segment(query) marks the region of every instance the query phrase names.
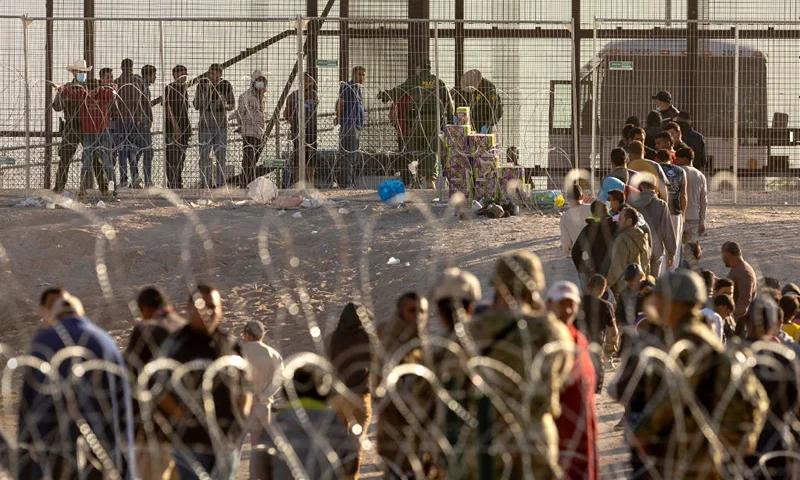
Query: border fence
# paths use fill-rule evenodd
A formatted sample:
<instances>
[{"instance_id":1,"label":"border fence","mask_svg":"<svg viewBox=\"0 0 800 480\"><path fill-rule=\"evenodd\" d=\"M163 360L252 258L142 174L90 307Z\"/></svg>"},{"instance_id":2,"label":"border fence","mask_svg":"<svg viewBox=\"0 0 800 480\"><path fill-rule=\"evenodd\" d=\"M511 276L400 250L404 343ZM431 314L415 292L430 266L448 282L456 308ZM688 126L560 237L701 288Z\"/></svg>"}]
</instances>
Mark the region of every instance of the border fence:
<instances>
[{"instance_id":1,"label":"border fence","mask_svg":"<svg viewBox=\"0 0 800 480\"><path fill-rule=\"evenodd\" d=\"M562 188L564 175L574 167L590 170L592 179L600 179L610 167L608 154L618 141L626 118L636 114L645 126L647 114L654 107L651 96L660 90L671 90L677 108L692 112L696 130L706 136L710 201L752 204L800 203L800 160L796 152L797 87L793 71L798 59L791 46L800 31L800 22L759 24L735 22L597 19L591 36L576 43L573 23L405 19L328 18L326 10L317 18L91 18L0 17L8 42L0 51L0 80L3 86L0 108L0 190L16 192L53 188L59 161L61 114L52 110L56 92L48 82L65 83L72 75L64 67L87 55L95 78L101 68L111 68L118 78L121 59L132 58L136 73L145 65L157 67L156 81L149 88L153 106L153 185L166 187L164 110L161 101L177 64L187 66L190 104L211 63L220 63L237 99L251 86L253 70L263 70L268 81L263 99L266 122L260 165L283 187L297 179L299 164L315 167L315 188L347 187L345 160L355 158L350 180L356 188L373 188L386 179L400 177L408 184L422 181L411 165L433 155L441 168L444 158L438 134L419 127L421 112L396 97L384 103L378 94L400 85L416 72L414 63L430 62L431 72L445 83L448 99L436 88L426 101L439 106L439 124L445 123L449 104L470 104L470 94L461 89L464 73L476 68L496 89L503 110L492 110L488 128L496 134L504 158L513 146L533 189ZM365 66L368 75L360 90L367 116L356 155L348 155L340 146L338 126L334 123L337 99L354 66ZM294 149L290 122L284 116L288 98L302 85L304 73L314 78L317 102L313 122L306 118L307 108L298 109L300 124L314 131L315 150ZM184 166L184 188L200 189L198 111L188 108L193 131ZM227 149L221 170L228 180L242 174L243 142L236 123L227 127ZM66 189L80 187L80 149L72 158Z\"/></svg>"}]
</instances>

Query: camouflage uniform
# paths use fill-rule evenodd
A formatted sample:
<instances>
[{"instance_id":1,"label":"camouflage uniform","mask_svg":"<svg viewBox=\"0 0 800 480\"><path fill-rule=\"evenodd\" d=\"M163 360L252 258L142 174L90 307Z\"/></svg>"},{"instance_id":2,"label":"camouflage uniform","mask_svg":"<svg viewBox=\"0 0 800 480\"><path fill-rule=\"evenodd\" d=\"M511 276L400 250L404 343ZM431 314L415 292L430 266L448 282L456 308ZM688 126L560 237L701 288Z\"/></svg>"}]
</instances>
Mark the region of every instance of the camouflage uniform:
<instances>
[{"instance_id":1,"label":"camouflage uniform","mask_svg":"<svg viewBox=\"0 0 800 480\"><path fill-rule=\"evenodd\" d=\"M56 94L52 107L55 112L64 112L64 118L60 125L61 140L58 150L59 161L55 184L55 191L59 192L64 190L67 182L69 169L70 164L79 146L82 145L82 138L79 111L80 109L80 101L68 98L60 92ZM76 80L74 80L64 85L64 88L85 88L84 85Z\"/></svg>"},{"instance_id":2,"label":"camouflage uniform","mask_svg":"<svg viewBox=\"0 0 800 480\"><path fill-rule=\"evenodd\" d=\"M468 392L465 403L478 421L478 428L469 433L469 442L455 454L463 456L456 462L448 462L448 478L525 478L529 474L537 480L561 478L562 473L558 465L559 443L554 418L560 414L560 389L572 369L573 355L565 350L558 350L546 357L538 370L532 371L530 366L535 365L545 345L556 341L570 346L574 343L566 326L549 314L526 315L506 309L495 308L487 312L469 327L478 354L506 365L523 378L524 383L518 384L496 370L478 366L478 371L495 398L483 396L477 387L463 379ZM504 417L503 407L509 408ZM452 428L447 426L446 430L452 433ZM522 429L515 434L516 426ZM510 476L503 476L506 469ZM510 423L508 415L514 415Z\"/></svg>"},{"instance_id":3,"label":"camouflage uniform","mask_svg":"<svg viewBox=\"0 0 800 480\"><path fill-rule=\"evenodd\" d=\"M702 316L687 316L671 329L654 329L658 338L650 342L651 347L660 344L677 363L681 371L681 378L671 378L660 360L649 359L644 376L633 389L633 398L628 399L628 417L633 438L631 442L635 466L637 457L642 460L641 470L634 472L634 478L650 478L650 472L657 472L656 478L680 479L684 478L699 479L742 478L743 458L753 452L764 423L769 401L763 388L749 366L745 365L745 355L726 350L721 342L705 324ZM639 359L631 355L612 396L620 397ZM721 444L721 449L714 448L707 434L713 435ZM703 430L700 414L710 421L710 430ZM679 391L678 382L683 382L688 391Z\"/></svg>"},{"instance_id":4,"label":"camouflage uniform","mask_svg":"<svg viewBox=\"0 0 800 480\"><path fill-rule=\"evenodd\" d=\"M408 149L421 155L418 173L418 177L434 182L438 176L438 167L436 155L438 148L438 138L442 124L442 120L452 118L454 114L453 102L445 83L426 69L418 75L411 76L403 83L390 90L380 92L379 98L385 101L397 101L407 95L411 97L412 106L407 120L411 123L411 134L408 144ZM439 115L437 118L437 88L439 101Z\"/></svg>"},{"instance_id":5,"label":"camouflage uniform","mask_svg":"<svg viewBox=\"0 0 800 480\"><path fill-rule=\"evenodd\" d=\"M503 105L502 100L494 84L490 81L483 78L477 89L472 91L459 91L453 88L453 98L457 107L461 107L465 106L470 108L470 114L472 129L479 133L484 125L487 127L487 133L492 133L495 125L497 125L503 114Z\"/></svg>"}]
</instances>

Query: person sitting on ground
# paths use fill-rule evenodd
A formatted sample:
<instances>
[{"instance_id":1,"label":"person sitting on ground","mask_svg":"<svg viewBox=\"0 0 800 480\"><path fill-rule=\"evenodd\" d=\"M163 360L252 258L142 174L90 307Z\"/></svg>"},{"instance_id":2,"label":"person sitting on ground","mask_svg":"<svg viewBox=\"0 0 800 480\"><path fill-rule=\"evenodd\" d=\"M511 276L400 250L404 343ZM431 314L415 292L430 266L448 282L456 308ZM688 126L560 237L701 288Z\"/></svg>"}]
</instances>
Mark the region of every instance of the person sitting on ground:
<instances>
[{"instance_id":1,"label":"person sitting on ground","mask_svg":"<svg viewBox=\"0 0 800 480\"><path fill-rule=\"evenodd\" d=\"M702 309L701 312L705 318L709 327L724 344L729 336L725 333L731 333L731 329L726 320L732 311L733 307L733 301L728 295L720 295L712 300L712 308L707 307Z\"/></svg>"},{"instance_id":2,"label":"person sitting on ground","mask_svg":"<svg viewBox=\"0 0 800 480\"><path fill-rule=\"evenodd\" d=\"M560 220L561 242L562 248L565 254L569 255L576 240L584 227L586 218L591 215L591 209L589 205L583 203L584 195L582 188L576 183L567 190L566 195L569 205L568 210L562 214Z\"/></svg>"},{"instance_id":3,"label":"person sitting on ground","mask_svg":"<svg viewBox=\"0 0 800 480\"><path fill-rule=\"evenodd\" d=\"M600 479L600 472L597 445L597 415L595 409L596 376L587 338L575 327L575 321L578 315L581 299L577 286L570 282L557 282L547 292L547 310L567 326L574 342L574 364L570 375L561 391L560 398L562 413L556 421L559 435L559 464L566 478L581 478L589 480Z\"/></svg>"},{"instance_id":4,"label":"person sitting on ground","mask_svg":"<svg viewBox=\"0 0 800 480\"><path fill-rule=\"evenodd\" d=\"M359 450L358 439L361 432L348 429L346 419L341 418L330 404L332 399L331 374L320 372L316 366L308 365L286 373L293 388L285 387L282 394L287 400L288 404L276 412L272 424L275 432L281 432L281 438L273 438L267 433L260 439L270 457L261 467L256 478L271 480L297 478L299 467L303 478L316 479L356 479L359 468Z\"/></svg>"},{"instance_id":5,"label":"person sitting on ground","mask_svg":"<svg viewBox=\"0 0 800 480\"><path fill-rule=\"evenodd\" d=\"M794 351L797 358L800 358L800 344L796 341L787 333L780 328L784 323L783 309L777 308L778 323L779 327L777 332L774 336L779 342ZM756 299L748 306L747 315L749 316L755 307L754 306L756 300L760 297L768 296L773 301L776 306L780 304L781 296L780 292L775 289L764 287L760 292Z\"/></svg>"},{"instance_id":6,"label":"person sitting on ground","mask_svg":"<svg viewBox=\"0 0 800 480\"><path fill-rule=\"evenodd\" d=\"M614 306L602 298L607 289L607 281L602 275L596 274L589 279L586 289L587 294L582 297L580 314L577 319L576 326L586 337L593 346L590 352L595 368L597 379L597 393L601 392L604 380L605 365L610 365L611 359L616 355L619 333L616 324Z\"/></svg>"},{"instance_id":7,"label":"person sitting on ground","mask_svg":"<svg viewBox=\"0 0 800 480\"><path fill-rule=\"evenodd\" d=\"M774 289L780 291L781 289L780 283L779 280L773 277L764 277L763 280L763 287Z\"/></svg>"}]
</instances>

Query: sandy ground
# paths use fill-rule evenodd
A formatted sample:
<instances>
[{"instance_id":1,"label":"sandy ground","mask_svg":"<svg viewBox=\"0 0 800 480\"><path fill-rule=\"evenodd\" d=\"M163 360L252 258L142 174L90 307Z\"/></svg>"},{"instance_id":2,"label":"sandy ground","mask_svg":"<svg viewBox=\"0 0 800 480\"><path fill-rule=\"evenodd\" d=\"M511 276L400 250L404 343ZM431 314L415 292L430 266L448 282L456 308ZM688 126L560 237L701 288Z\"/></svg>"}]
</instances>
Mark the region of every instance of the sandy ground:
<instances>
[{"instance_id":1,"label":"sandy ground","mask_svg":"<svg viewBox=\"0 0 800 480\"><path fill-rule=\"evenodd\" d=\"M413 194L407 210L383 207L372 192L331 192L326 197L344 200L351 213L342 215L337 208L301 209L302 218L259 205L235 205L241 193L215 192L214 205L180 208L159 197L139 192L109 203L109 208L77 211L0 207L0 320L3 330L0 340L14 352L23 350L39 324L35 310L38 294L46 284L65 286L84 301L88 315L122 341L134 320L130 302L139 288L152 283L162 285L178 305L188 296L188 286L200 278L213 280L223 292L227 328L238 334L243 323L254 317L267 323L269 341L285 355L316 348L308 331L309 323L318 323L326 335L334 328L342 305L355 296L372 308L379 323L391 317L394 301L405 290L430 291L440 270L448 266L464 267L477 275L488 293L487 277L498 254L519 248L535 251L543 261L548 282L577 279L571 261L560 251L558 217L529 211L511 219L459 221L451 208L432 205L433 193ZM706 253L702 266L723 275L727 272L718 253L722 242L735 239L742 245L746 258L760 274L776 277L782 282L794 281L800 252L796 247L798 207L712 207L709 213L708 235L701 241ZM603 394L597 399L604 478L624 478L627 467L622 433L612 429L621 415L620 407ZM400 265L386 265L391 256L400 260ZM379 474L366 472L366 477L377 478Z\"/></svg>"}]
</instances>

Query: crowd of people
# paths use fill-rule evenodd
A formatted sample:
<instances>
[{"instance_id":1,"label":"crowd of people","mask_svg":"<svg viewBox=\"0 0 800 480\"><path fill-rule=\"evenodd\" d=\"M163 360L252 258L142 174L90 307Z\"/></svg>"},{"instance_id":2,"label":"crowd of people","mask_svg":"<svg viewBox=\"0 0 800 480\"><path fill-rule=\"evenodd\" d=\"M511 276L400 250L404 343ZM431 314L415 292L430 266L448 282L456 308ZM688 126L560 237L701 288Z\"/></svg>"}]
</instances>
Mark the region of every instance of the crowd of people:
<instances>
[{"instance_id":1,"label":"crowd of people","mask_svg":"<svg viewBox=\"0 0 800 480\"><path fill-rule=\"evenodd\" d=\"M798 470L792 456L797 450L796 414L800 406L797 335L800 331L800 287L767 279L761 288L738 243L726 242L720 252L730 271L725 279L697 267L703 251L694 243L687 244L684 266L653 279L646 257L625 266L619 283L610 284L602 273L593 273L582 287L564 280L547 285L539 257L523 250L500 255L488 281L493 290L485 302L479 279L468 272L454 267L441 273L429 298L412 291L400 296L390 321L380 322L362 303L348 302L323 351L303 362L285 361L276 349L264 343L266 326L253 320L235 337L224 324L222 295L214 286L201 282L192 293L181 316L158 287L143 288L137 299L140 316L123 347L87 317L80 300L61 288L49 288L41 294L41 315L45 324L32 341L28 356L12 360L24 369L16 447L7 457L7 465L16 465L17 478L205 478L235 478L244 441L250 436L249 476L253 479L292 478L357 478L366 453L374 451L385 478L547 478L600 479L596 395L604 386L626 409L618 428L625 430L634 478L788 478ZM627 208L621 214L625 230L641 231ZM606 370L617 362L614 379L606 380ZM429 314L440 322L436 329L428 325Z\"/></svg>"},{"instance_id":2,"label":"crowd of people","mask_svg":"<svg viewBox=\"0 0 800 480\"><path fill-rule=\"evenodd\" d=\"M66 67L74 78L64 86L51 82L57 91L52 107L56 112L63 112L60 129L62 139L58 149L59 163L54 191L63 192L67 183L70 165L79 147L83 146L80 192L90 189L96 184L102 194L114 193L117 188L153 187L153 107L160 103L164 109L165 160L166 188L175 189L184 188L183 174L186 155L194 132L189 116L190 106L198 111L199 172L200 188L219 188L227 184L245 186L258 176L265 174L268 167L258 166L269 121L265 96L267 77L259 70L253 70L248 88L236 99L233 85L223 77L223 66L214 62L205 73L190 81L186 66L176 65L172 70L173 82L166 85L163 96L157 100L152 98L151 88L156 82L157 68L145 64L137 74L132 59L123 59L120 74L116 79L112 68L101 68L98 80L89 76L93 68L82 59ZM282 117L289 123L294 152L284 180L286 185L298 180L299 122L301 110L305 110L304 147L306 154L306 181L313 181L316 161L318 99L314 77L306 73L304 77L304 96L294 92L287 99ZM342 86L336 105L336 123L341 125L341 147L348 152L357 152L359 135L364 126L365 114L360 87L366 79L366 68L358 66L353 69L353 79ZM242 172L234 178L227 178L228 132L233 125L242 138ZM188 89L194 84L197 88L192 99ZM343 155L343 161L353 161L352 155ZM304 109L298 108L301 97ZM115 173L119 164L119 178Z\"/></svg>"},{"instance_id":3,"label":"crowd of people","mask_svg":"<svg viewBox=\"0 0 800 480\"><path fill-rule=\"evenodd\" d=\"M163 108L165 187L172 189L184 189L185 158L196 129L199 152L199 188L219 188L227 184L245 186L257 177L268 173L268 167L259 165L270 123L265 95L268 78L259 70L253 70L249 86L237 99L232 84L223 77L223 65L216 63L198 77L190 79L186 66L177 65L171 70L173 81L165 86L163 96L153 100L151 89L156 82L157 68L146 64L136 74L132 59L123 59L119 76L110 68L101 68L97 79L91 77L93 67L81 60L65 67L73 77L64 86L51 82L57 91L51 108L64 114L60 124L59 162L54 191L63 193L69 176L69 168L79 147L83 146L80 191L85 192L96 184L101 194L114 193L117 188L153 187L153 133L154 107L160 104ZM431 71L430 60L419 61L412 76L395 88L379 91L378 99L391 103L390 122L398 133L398 152L411 152L419 162L418 179L421 186L430 187L436 180L438 171L436 154L441 125L451 120L456 106L469 106L474 114L474 129L489 134L502 117L503 107L497 88L475 68L463 74L460 88L449 89ZM307 72L303 77L303 92L294 91L287 97L282 117L289 124L293 153L283 178L284 188L299 181L299 151L305 151L305 182L313 184L319 163L317 152L319 99L315 77ZM361 89L367 78L367 68L355 66L350 80L342 83L334 106L333 124L339 127L339 170L337 185L347 187L355 186L361 137L367 117ZM232 127L241 135L242 145L241 173L231 178L227 169L228 133ZM198 111L199 119L194 129L190 119L190 107ZM300 117L305 119L301 141ZM196 85L193 99L188 91Z\"/></svg>"}]
</instances>

